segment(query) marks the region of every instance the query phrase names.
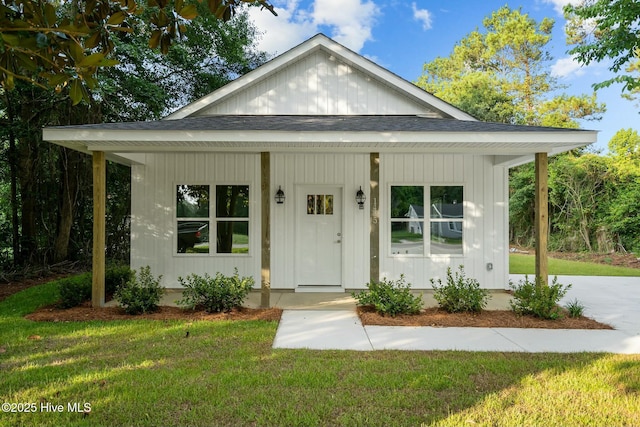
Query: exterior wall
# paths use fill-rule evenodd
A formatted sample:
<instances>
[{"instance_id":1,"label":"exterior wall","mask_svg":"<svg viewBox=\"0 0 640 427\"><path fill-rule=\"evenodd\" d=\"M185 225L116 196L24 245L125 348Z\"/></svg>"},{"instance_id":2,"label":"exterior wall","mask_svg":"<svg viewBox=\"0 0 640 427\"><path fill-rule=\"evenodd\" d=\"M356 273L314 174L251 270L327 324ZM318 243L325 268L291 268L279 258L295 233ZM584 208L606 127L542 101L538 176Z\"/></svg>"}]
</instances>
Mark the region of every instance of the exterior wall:
<instances>
[{"instance_id":1,"label":"exterior wall","mask_svg":"<svg viewBox=\"0 0 640 427\"><path fill-rule=\"evenodd\" d=\"M506 168L493 166L493 156L441 154L380 154L380 200L372 201L369 196L370 154L284 153L271 153L271 196L280 186L286 194L285 204L279 205L271 199L271 289L296 289L296 256L296 223L301 201L296 199L299 186L330 185L342 188L342 285L348 289L364 289L369 279L370 264L369 257L370 203L380 208L380 278L396 279L403 273L416 289L431 287L429 278L445 278L446 267L454 269L463 264L468 277L476 278L484 288L505 289L508 283L508 177ZM132 268L149 265L155 275L162 274L164 287L178 287L178 276L222 272L230 275L237 266L241 275L253 276L260 287L260 154L205 153L146 154L145 164L132 167ZM410 257L390 256L390 185L464 185L464 254ZM249 255L176 254L175 188L177 184L248 184L250 188L250 226ZM358 209L354 195L361 185L367 196L364 210ZM493 270L487 270L487 263L493 263Z\"/></svg>"},{"instance_id":2,"label":"exterior wall","mask_svg":"<svg viewBox=\"0 0 640 427\"><path fill-rule=\"evenodd\" d=\"M272 76L250 85L233 94L232 98L218 102L213 106L197 114L200 115L233 114L262 115L317 115L422 114L433 117L441 117L436 113L415 102L410 98L331 56L327 52L319 50L282 69Z\"/></svg>"},{"instance_id":3,"label":"exterior wall","mask_svg":"<svg viewBox=\"0 0 640 427\"><path fill-rule=\"evenodd\" d=\"M256 287L260 287L260 154L204 153L162 153L164 154L145 154L145 165L136 165L132 167L132 184L131 265L134 269L149 265L154 275L163 275L162 284L166 287L178 287L178 277L194 273L202 275L206 272L213 276L217 271L231 275L237 266L240 275L251 275L256 281ZM200 254L177 254L177 245L176 234L177 222L175 217L177 184L248 184L250 188L249 255L233 254L224 255ZM210 224L211 234L215 235L212 224Z\"/></svg>"},{"instance_id":4,"label":"exterior wall","mask_svg":"<svg viewBox=\"0 0 640 427\"><path fill-rule=\"evenodd\" d=\"M343 286L347 289L364 286L369 280L369 260L368 256L369 228L369 216L368 199L364 210L359 210L355 200L355 195L360 186L366 190L369 182L369 154L305 154L271 153L271 175L272 195L280 185L286 195L285 203L281 205L272 203L271 214L272 221L271 238L271 285L273 289L292 289L296 288L296 220L301 201L296 199L297 186L306 185L333 185L342 187L342 215L343 220L341 249L343 256L342 268Z\"/></svg>"},{"instance_id":5,"label":"exterior wall","mask_svg":"<svg viewBox=\"0 0 640 427\"><path fill-rule=\"evenodd\" d=\"M380 154L380 274L381 278L397 279L402 273L414 288L431 288L430 278L445 279L447 266L456 271L459 265L464 265L466 275L479 281L482 287L490 289L506 289L508 284L508 168L493 166L493 156L446 154ZM435 255L419 257L392 256L390 246L390 219L389 202L391 185L462 185L464 189L464 214L463 233L464 255ZM494 266L492 270L487 269L488 262ZM425 206L425 217L430 214ZM425 222L425 234L429 230Z\"/></svg>"}]
</instances>

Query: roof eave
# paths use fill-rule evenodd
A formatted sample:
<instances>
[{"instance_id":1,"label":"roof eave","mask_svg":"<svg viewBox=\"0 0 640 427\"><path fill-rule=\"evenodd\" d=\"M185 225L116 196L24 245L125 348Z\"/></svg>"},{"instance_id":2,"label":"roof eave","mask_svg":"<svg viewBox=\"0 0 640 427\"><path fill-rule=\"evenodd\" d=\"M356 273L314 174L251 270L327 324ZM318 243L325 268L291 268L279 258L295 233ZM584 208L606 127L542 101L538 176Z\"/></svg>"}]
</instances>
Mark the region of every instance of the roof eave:
<instances>
[{"instance_id":1,"label":"roof eave","mask_svg":"<svg viewBox=\"0 0 640 427\"><path fill-rule=\"evenodd\" d=\"M84 152L103 151L110 153L137 153L183 151L227 151L248 152L271 151L318 151L339 149L355 152L431 152L476 153L499 155L506 166L516 161L511 158L539 152L554 154L588 145L596 141L596 131L555 132L354 132L229 131L155 131L90 130L55 128L46 128L43 135L45 140Z\"/></svg>"}]
</instances>

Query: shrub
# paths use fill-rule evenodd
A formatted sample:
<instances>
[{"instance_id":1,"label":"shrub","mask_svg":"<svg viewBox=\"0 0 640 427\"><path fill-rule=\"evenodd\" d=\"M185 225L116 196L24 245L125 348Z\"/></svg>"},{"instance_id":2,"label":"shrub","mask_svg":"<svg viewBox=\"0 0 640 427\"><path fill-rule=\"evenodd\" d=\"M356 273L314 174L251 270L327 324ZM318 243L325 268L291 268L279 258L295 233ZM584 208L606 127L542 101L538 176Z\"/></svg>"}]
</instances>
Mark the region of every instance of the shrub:
<instances>
[{"instance_id":1,"label":"shrub","mask_svg":"<svg viewBox=\"0 0 640 427\"><path fill-rule=\"evenodd\" d=\"M374 281L367 284L368 291L364 291L357 293L352 293L352 296L357 299L359 305L369 305L374 307L377 312L383 315L389 315L394 317L398 314L415 314L419 313L423 306L422 295L416 296L411 293L411 284L405 283L403 274L399 279L395 281L384 278L381 282Z\"/></svg>"},{"instance_id":2,"label":"shrub","mask_svg":"<svg viewBox=\"0 0 640 427\"><path fill-rule=\"evenodd\" d=\"M479 282L475 279L465 278L464 267L460 265L454 277L451 272L451 268L447 268L447 283L443 285L440 279L435 280L431 279L431 283L434 289L434 297L441 307L445 310L451 313L458 312L479 312L486 306L489 295L489 291L481 288Z\"/></svg>"},{"instance_id":3,"label":"shrub","mask_svg":"<svg viewBox=\"0 0 640 427\"><path fill-rule=\"evenodd\" d=\"M128 314L139 314L153 311L157 309L161 297L165 290L160 284L161 276L154 278L151 273L149 266L140 268L140 272L133 271L130 279L126 282L118 287L114 295L120 306L123 307Z\"/></svg>"},{"instance_id":4,"label":"shrub","mask_svg":"<svg viewBox=\"0 0 640 427\"><path fill-rule=\"evenodd\" d=\"M92 285L92 280L91 273L85 273L80 275L61 279L57 281L58 288L58 292L60 300L58 304L58 308L71 308L79 305L83 302L91 299Z\"/></svg>"},{"instance_id":5,"label":"shrub","mask_svg":"<svg viewBox=\"0 0 640 427\"><path fill-rule=\"evenodd\" d=\"M525 276L525 282L520 281L517 285L510 283L514 297L510 302L512 310L518 314L528 314L545 319L558 319L561 315L561 311L558 305L559 301L566 293L570 289L571 284L565 286L557 282L557 276L553 279L552 283L547 285L538 278L533 282L529 281L528 276Z\"/></svg>"},{"instance_id":6,"label":"shrub","mask_svg":"<svg viewBox=\"0 0 640 427\"><path fill-rule=\"evenodd\" d=\"M252 277L239 277L237 267L233 276L225 276L219 272L213 277L206 273L203 277L192 273L184 279L179 277L179 284L184 287L183 294L183 298L176 303L181 306L192 309L197 307L201 307L208 312L227 312L232 310L233 308L240 307L252 289L255 282Z\"/></svg>"},{"instance_id":7,"label":"shrub","mask_svg":"<svg viewBox=\"0 0 640 427\"><path fill-rule=\"evenodd\" d=\"M124 265L118 265L114 264L107 267L105 274L105 293L108 295L113 295L118 288L119 287L127 282L132 278L133 274L132 270L128 266Z\"/></svg>"},{"instance_id":8,"label":"shrub","mask_svg":"<svg viewBox=\"0 0 640 427\"><path fill-rule=\"evenodd\" d=\"M576 299L575 299L566 304L565 307L569 313L569 317L574 318L578 318L583 316L585 307L582 303L581 303Z\"/></svg>"}]
</instances>

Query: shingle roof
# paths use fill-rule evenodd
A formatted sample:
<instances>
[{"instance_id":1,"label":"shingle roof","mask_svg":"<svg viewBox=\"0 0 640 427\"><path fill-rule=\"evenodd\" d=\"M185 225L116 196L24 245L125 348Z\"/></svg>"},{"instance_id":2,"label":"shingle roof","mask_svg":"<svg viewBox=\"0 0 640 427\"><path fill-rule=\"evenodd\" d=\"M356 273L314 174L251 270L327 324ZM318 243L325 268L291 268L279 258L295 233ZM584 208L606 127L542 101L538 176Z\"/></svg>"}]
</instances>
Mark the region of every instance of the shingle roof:
<instances>
[{"instance_id":1,"label":"shingle roof","mask_svg":"<svg viewBox=\"0 0 640 427\"><path fill-rule=\"evenodd\" d=\"M185 118L174 120L95 124L59 127L69 129L127 131L277 131L304 132L474 132L574 132L578 129L567 129L482 122L451 119L439 119L422 117L413 115L403 116L392 115L386 116L371 115L361 116L315 116L293 115L281 116L261 115L255 116L221 115Z\"/></svg>"}]
</instances>

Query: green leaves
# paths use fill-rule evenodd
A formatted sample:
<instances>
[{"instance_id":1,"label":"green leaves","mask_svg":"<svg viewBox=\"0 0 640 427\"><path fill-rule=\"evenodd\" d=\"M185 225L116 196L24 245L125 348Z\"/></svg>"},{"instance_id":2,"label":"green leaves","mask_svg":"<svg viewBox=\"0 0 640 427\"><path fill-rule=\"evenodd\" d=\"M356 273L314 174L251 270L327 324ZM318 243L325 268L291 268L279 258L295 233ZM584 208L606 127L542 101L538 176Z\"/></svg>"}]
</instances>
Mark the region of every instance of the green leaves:
<instances>
[{"instance_id":1,"label":"green leaves","mask_svg":"<svg viewBox=\"0 0 640 427\"><path fill-rule=\"evenodd\" d=\"M618 74L629 64L638 60L638 37L640 33L640 3L636 0L595 0L587 2L581 2L578 6L570 5L565 6L564 11L568 23L566 27L567 43L575 45L568 53L574 55L579 62L584 65L609 59L613 61L609 69ZM640 77L629 74L617 76L594 85L595 89L608 86L616 82L623 83L623 91L632 91L640 87Z\"/></svg>"},{"instance_id":2,"label":"green leaves","mask_svg":"<svg viewBox=\"0 0 640 427\"><path fill-rule=\"evenodd\" d=\"M167 54L171 45L185 33L187 23L198 16L197 2L192 1L188 4L181 0L172 3L167 0L148 0L147 5L151 13L146 16L134 0L88 0L84 8L72 9L76 4L46 0L13 0L11 8L0 4L0 84L7 89L13 89L16 78L44 88L53 86L58 90L68 86L74 105L83 99L88 100L88 90L94 85L96 70L118 63L107 58L114 46L111 36L113 31L131 33L134 21L147 18L152 25L149 38L149 46L154 49L159 47L162 53ZM208 2L210 10L219 20L229 20L240 3L261 5L274 13L273 8L266 0L230 0Z\"/></svg>"},{"instance_id":3,"label":"green leaves","mask_svg":"<svg viewBox=\"0 0 640 427\"><path fill-rule=\"evenodd\" d=\"M495 122L535 125L550 125L566 127L577 127L579 118L596 118L605 108L597 103L595 97L584 96L574 97L556 96L549 101L549 97L561 88L551 74L550 55L546 47L549 42L554 21L546 18L538 23L528 15L505 6L494 12L483 20L484 30L475 30L462 40L458 42L449 56L437 58L424 66L424 74L417 80L417 85L481 120Z\"/></svg>"}]
</instances>

